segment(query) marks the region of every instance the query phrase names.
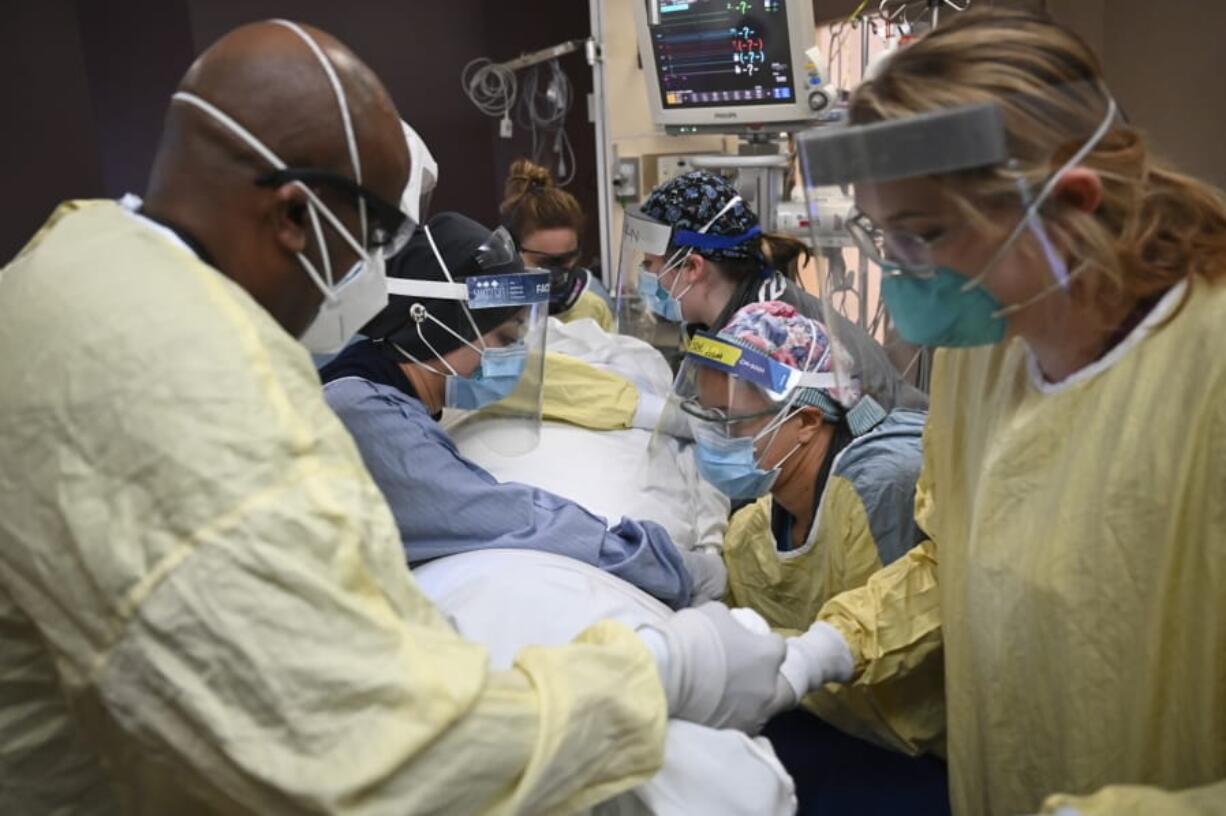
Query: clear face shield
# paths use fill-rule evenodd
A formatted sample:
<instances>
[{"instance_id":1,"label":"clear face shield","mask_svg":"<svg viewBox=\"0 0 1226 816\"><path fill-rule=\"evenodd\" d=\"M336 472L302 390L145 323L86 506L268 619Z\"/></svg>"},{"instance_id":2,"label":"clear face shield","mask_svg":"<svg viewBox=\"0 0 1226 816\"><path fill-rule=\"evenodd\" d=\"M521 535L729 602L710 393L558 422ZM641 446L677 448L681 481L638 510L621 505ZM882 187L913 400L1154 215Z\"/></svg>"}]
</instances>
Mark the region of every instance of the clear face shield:
<instances>
[{"instance_id":1,"label":"clear face shield","mask_svg":"<svg viewBox=\"0 0 1226 816\"><path fill-rule=\"evenodd\" d=\"M550 284L548 271L523 267L510 235L504 227L495 231L473 256L480 271L456 283L427 227L423 227L447 280L433 281L394 278L387 281L391 295L460 301L466 324L452 327L432 315L424 304L413 304L411 315L422 343L432 349L421 328L431 321L479 356L479 366L470 374L461 374L436 352L434 360L418 360L401 348L403 356L445 377L445 407L466 413L461 421L481 427L480 439L498 453L515 456L532 450L538 443L542 410L546 330ZM507 319L481 330L477 317L483 310L499 309L509 313Z\"/></svg>"},{"instance_id":2,"label":"clear face shield","mask_svg":"<svg viewBox=\"0 0 1226 816\"><path fill-rule=\"evenodd\" d=\"M647 217L638 206L626 208L617 277L617 313L619 333L632 335L658 346L675 345L679 337L677 328L684 320L681 303L692 287L683 279L683 266L691 254L698 249L737 245L759 233L757 229L738 237L709 236L708 231L721 217L743 200L738 194L729 199L713 217L695 231L680 230Z\"/></svg>"},{"instance_id":3,"label":"clear face shield","mask_svg":"<svg viewBox=\"0 0 1226 816\"><path fill-rule=\"evenodd\" d=\"M838 380L832 372L819 373L787 366L762 353L717 334L700 331L693 336L675 382L672 395L661 417L654 444L662 444L665 436L686 433L694 439L697 467L704 478L732 499L754 499L766 493L773 484L783 463L794 454L800 445L780 437L780 429L800 411L815 405L813 399L801 399L816 389L834 389ZM806 368L830 368L830 360L806 360ZM834 354L828 347L823 354Z\"/></svg>"},{"instance_id":4,"label":"clear face shield","mask_svg":"<svg viewBox=\"0 0 1226 816\"><path fill-rule=\"evenodd\" d=\"M670 337L675 341L677 333L669 328L671 324L658 314L659 305L652 302L657 296L656 278L650 271L653 265L659 266L659 259L668 256L673 231L671 227L647 217L638 206L626 207L623 223L623 231L616 277L615 306L618 333L636 337L654 345L667 345Z\"/></svg>"},{"instance_id":5,"label":"clear face shield","mask_svg":"<svg viewBox=\"0 0 1226 816\"><path fill-rule=\"evenodd\" d=\"M1114 122L1117 106L1101 85L1089 82L1046 88L1041 96L1014 96L869 124L818 128L800 135L798 145L815 238L826 229L819 221L820 202L848 193L855 203L842 222L854 245L847 264L828 265L818 273L828 328L840 325L830 314L851 301L868 298L874 318L865 327L890 349L899 340L913 348L988 345L1005 339L1008 318L1052 298L1068 297L1073 277L1052 226L1043 218L1043 206L1066 171L1082 162ZM1039 311L1060 312L1047 302Z\"/></svg>"}]
</instances>

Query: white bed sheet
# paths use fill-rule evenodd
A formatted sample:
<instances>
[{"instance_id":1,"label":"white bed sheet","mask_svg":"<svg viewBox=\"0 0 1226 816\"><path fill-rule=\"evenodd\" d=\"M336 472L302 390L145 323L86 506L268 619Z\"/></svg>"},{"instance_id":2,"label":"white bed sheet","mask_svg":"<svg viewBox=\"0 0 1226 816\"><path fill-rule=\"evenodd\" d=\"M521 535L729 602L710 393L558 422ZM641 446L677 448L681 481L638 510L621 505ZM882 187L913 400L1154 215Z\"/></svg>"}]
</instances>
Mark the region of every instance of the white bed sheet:
<instances>
[{"instance_id":1,"label":"white bed sheet","mask_svg":"<svg viewBox=\"0 0 1226 816\"><path fill-rule=\"evenodd\" d=\"M598 619L614 619L632 627L665 619L672 613L667 607L631 585L586 564L554 554L531 551L498 549L464 553L417 566L412 572L423 591L447 615L465 638L486 645L493 668L506 669L524 645L564 645ZM595 809L598 815L649 813L665 816L716 814L765 816L793 814L796 808L794 785L765 738L752 739L737 731L713 729L680 721L669 721L663 767L650 782Z\"/></svg>"}]
</instances>

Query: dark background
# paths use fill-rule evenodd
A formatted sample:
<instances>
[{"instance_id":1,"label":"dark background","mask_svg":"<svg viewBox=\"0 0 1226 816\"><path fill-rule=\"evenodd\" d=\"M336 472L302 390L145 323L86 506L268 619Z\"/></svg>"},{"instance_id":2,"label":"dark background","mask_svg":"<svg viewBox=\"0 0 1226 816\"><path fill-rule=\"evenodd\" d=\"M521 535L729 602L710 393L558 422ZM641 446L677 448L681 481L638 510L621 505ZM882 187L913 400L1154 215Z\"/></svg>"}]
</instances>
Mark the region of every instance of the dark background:
<instances>
[{"instance_id":1,"label":"dark background","mask_svg":"<svg viewBox=\"0 0 1226 816\"><path fill-rule=\"evenodd\" d=\"M194 57L225 31L243 23L281 15L316 25L341 38L383 78L403 116L423 135L441 166L441 182L432 202L432 210L456 209L493 226L509 161L528 152L528 134L518 126L513 141L498 139L496 122L480 114L460 91L460 71L468 60L481 55L500 60L589 34L590 25L586 0L292 0L0 0L0 184L0 268L4 265L63 199L142 193L169 96ZM1110 85L1132 120L1147 132L1158 152L1186 171L1226 188L1226 96L1219 79L1226 74L1226 50L1219 41L1226 26L1226 0L975 0L975 4L1022 6L1045 10L1084 36L1102 58ZM582 53L561 58L575 91L568 126L580 171L570 188L590 215L584 246L596 253L595 145L585 103L592 79ZM609 91L613 122L637 121L644 79L634 70L617 74ZM813 0L818 23L847 15L859 0ZM634 0L606 0L606 17L624 25ZM638 155L641 144L622 145L625 155ZM680 142L660 142L680 151Z\"/></svg>"},{"instance_id":2,"label":"dark background","mask_svg":"<svg viewBox=\"0 0 1226 816\"><path fill-rule=\"evenodd\" d=\"M384 80L402 116L423 136L440 166L440 183L431 202L431 211L458 210L493 226L509 162L530 150L527 131L517 127L513 140L498 139L496 121L480 114L461 91L460 72L466 62L481 55L500 61L590 33L588 3L583 0L533 0L529 15L523 5L495 0L348 0L0 0L0 109L7 114L0 129L0 175L7 194L0 196L0 267L23 245L61 200L142 193L170 95L195 56L226 31L246 22L281 16L318 26L343 40ZM594 135L588 120L586 98L592 87L590 70L581 52L560 58L575 92L566 127L578 159L578 173L570 188L588 213L596 213ZM589 226L584 245L597 250L597 234Z\"/></svg>"}]
</instances>

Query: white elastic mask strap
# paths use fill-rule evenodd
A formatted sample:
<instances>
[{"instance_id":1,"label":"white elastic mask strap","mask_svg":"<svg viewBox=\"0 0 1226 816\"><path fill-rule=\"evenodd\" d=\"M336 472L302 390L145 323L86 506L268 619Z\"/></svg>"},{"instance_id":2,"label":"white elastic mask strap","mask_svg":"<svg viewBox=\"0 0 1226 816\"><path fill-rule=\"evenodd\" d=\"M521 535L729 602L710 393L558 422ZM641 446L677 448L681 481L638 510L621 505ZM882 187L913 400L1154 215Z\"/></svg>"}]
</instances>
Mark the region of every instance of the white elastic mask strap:
<instances>
[{"instance_id":1,"label":"white elastic mask strap","mask_svg":"<svg viewBox=\"0 0 1226 816\"><path fill-rule=\"evenodd\" d=\"M818 326L816 321L811 318L806 318L809 325L812 336L812 341L810 345L802 371L809 372L813 370L813 356L816 345L816 339L818 335ZM822 363L831 355L833 343L828 335L826 347L822 358L817 361L816 367L820 368Z\"/></svg>"},{"instance_id":2,"label":"white elastic mask strap","mask_svg":"<svg viewBox=\"0 0 1226 816\"><path fill-rule=\"evenodd\" d=\"M770 434L763 449L763 456L767 453L772 445L779 431L787 421L799 413L805 406L801 405L791 410L796 398L791 397L774 420L754 437L754 441L768 433ZM799 443L770 469L777 469L800 447Z\"/></svg>"},{"instance_id":3,"label":"white elastic mask strap","mask_svg":"<svg viewBox=\"0 0 1226 816\"><path fill-rule=\"evenodd\" d=\"M298 259L311 278L329 302L335 302L337 296L332 287L333 281L330 259L322 229L315 211L315 207L306 207L320 251L324 269L324 275L321 275L309 258L305 253L297 253Z\"/></svg>"},{"instance_id":4,"label":"white elastic mask strap","mask_svg":"<svg viewBox=\"0 0 1226 816\"><path fill-rule=\"evenodd\" d=\"M802 404L789 413L790 409L797 403L800 392L800 386L794 388L778 417L773 428L774 434L768 443L768 447L773 441L774 437L785 423L798 414L807 406ZM814 342L810 343L805 362L801 370L809 373L813 364L813 357L816 346L817 326L816 321L808 319ZM818 368L825 357L832 353L832 342L828 339L827 346L822 359L818 361ZM762 433L772 429L769 423ZM795 452L795 448L787 455L788 456Z\"/></svg>"},{"instance_id":5,"label":"white elastic mask strap","mask_svg":"<svg viewBox=\"0 0 1226 816\"><path fill-rule=\"evenodd\" d=\"M677 273L674 277L673 285L669 287L669 295L679 302L693 287L693 282L686 286L679 292L675 291L678 284L682 282L682 274L680 268L688 258L688 253L677 266Z\"/></svg>"},{"instance_id":6,"label":"white elastic mask strap","mask_svg":"<svg viewBox=\"0 0 1226 816\"><path fill-rule=\"evenodd\" d=\"M240 123L207 101L191 93L180 91L173 94L172 99L192 105L213 118L250 147L276 169L283 170L288 167L280 158ZM299 181L294 183L306 194L313 205L321 211L329 223L361 258L366 259L367 253L363 245L358 244L343 224L319 198L310 187ZM327 248L316 223L316 231L328 276L329 286L332 282L331 278L330 261L327 257ZM308 208L312 215L314 221L313 208ZM312 272L313 277L317 276L318 272Z\"/></svg>"},{"instance_id":7,"label":"white elastic mask strap","mask_svg":"<svg viewBox=\"0 0 1226 816\"><path fill-rule=\"evenodd\" d=\"M227 114L207 101L189 92L181 91L172 94L172 99L190 104L206 113L224 126L243 141L276 169L283 170L287 168L286 164L247 129Z\"/></svg>"},{"instance_id":8,"label":"white elastic mask strap","mask_svg":"<svg viewBox=\"0 0 1226 816\"><path fill-rule=\"evenodd\" d=\"M1034 211L1048 198L1064 175L1069 169L1081 163L1098 144L1109 130L1116 116L1118 110L1116 102L1112 96L1108 95L1108 106L1107 111L1102 121L1096 130L1075 154L1058 169L1041 189L1031 207Z\"/></svg>"},{"instance_id":9,"label":"white elastic mask strap","mask_svg":"<svg viewBox=\"0 0 1226 816\"><path fill-rule=\"evenodd\" d=\"M474 336L481 345L480 350L452 330L431 316L430 317L459 339L480 352L485 346L482 334L478 328L472 315L466 304L461 303L461 308L474 332ZM441 254L433 237L431 228L423 223L422 227L434 255L448 282L455 283L447 265Z\"/></svg>"},{"instance_id":10,"label":"white elastic mask strap","mask_svg":"<svg viewBox=\"0 0 1226 816\"><path fill-rule=\"evenodd\" d=\"M704 234L725 214L732 209L735 205L743 200L740 195L735 195L718 211L716 215L707 222L702 228L697 233Z\"/></svg>"},{"instance_id":11,"label":"white elastic mask strap","mask_svg":"<svg viewBox=\"0 0 1226 816\"><path fill-rule=\"evenodd\" d=\"M295 33L310 49L322 67L331 85L339 107L348 150L356 182L362 185L362 175L359 151L357 147L355 133L344 89L330 60L312 37L295 22L283 19L273 19L272 23L285 27ZM368 233L365 201L359 195L358 199L361 230L363 237L363 249L365 252L365 237Z\"/></svg>"},{"instance_id":12,"label":"white elastic mask strap","mask_svg":"<svg viewBox=\"0 0 1226 816\"><path fill-rule=\"evenodd\" d=\"M309 186L300 181L292 182L301 189L333 228L346 242L355 253L363 260L369 260L369 254L364 246L357 242L347 228Z\"/></svg>"},{"instance_id":13,"label":"white elastic mask strap","mask_svg":"<svg viewBox=\"0 0 1226 816\"><path fill-rule=\"evenodd\" d=\"M450 327L426 310L425 313L426 317L445 331L480 355L483 353L483 348L479 348L471 342L463 337ZM429 346L429 343L422 336L422 340ZM420 337L420 324L418 324L418 331ZM431 347L432 352L436 350Z\"/></svg>"},{"instance_id":14,"label":"white elastic mask strap","mask_svg":"<svg viewBox=\"0 0 1226 816\"><path fill-rule=\"evenodd\" d=\"M445 377L448 375L439 371L429 364L420 360L393 341L387 341L401 354L416 364L432 372L439 376ZM444 360L436 354L436 358L451 370L452 374L457 376L453 368ZM422 336L420 330L420 326L418 326L418 335L426 345L433 352L433 348Z\"/></svg>"},{"instance_id":15,"label":"white elastic mask strap","mask_svg":"<svg viewBox=\"0 0 1226 816\"><path fill-rule=\"evenodd\" d=\"M801 444L798 442L795 446L770 469L772 470L776 470L782 467L785 462L797 451L801 448Z\"/></svg>"},{"instance_id":16,"label":"white elastic mask strap","mask_svg":"<svg viewBox=\"0 0 1226 816\"><path fill-rule=\"evenodd\" d=\"M1033 229L1032 222L1038 219L1038 211L1068 170L1082 162L1104 137L1114 120L1118 109L1114 98L1109 95L1107 112L1097 129L1086 141L1048 180L1034 199L1028 203L1023 216L979 274L962 285L962 290L967 291L979 285L1004 255L1025 229ZM1067 286L1068 276L1066 267L1062 259L1052 271L1061 287ZM1052 253L1058 256L1047 237L1046 230L1041 230L1039 240L1050 263ZM1025 190L1023 186L1023 200L1025 200Z\"/></svg>"},{"instance_id":17,"label":"white elastic mask strap","mask_svg":"<svg viewBox=\"0 0 1226 816\"><path fill-rule=\"evenodd\" d=\"M672 255L668 257L657 276L658 278L680 265L690 254L690 247L679 247Z\"/></svg>"},{"instance_id":18,"label":"white elastic mask strap","mask_svg":"<svg viewBox=\"0 0 1226 816\"><path fill-rule=\"evenodd\" d=\"M660 276L682 264L691 253L691 247L682 246L678 248L666 262L659 275ZM735 195L707 222L697 232L704 235L722 216L744 199L739 195ZM674 291L681 274L678 274L669 290L670 296L680 300L692 288L693 283L678 294Z\"/></svg>"},{"instance_id":19,"label":"white elastic mask strap","mask_svg":"<svg viewBox=\"0 0 1226 816\"><path fill-rule=\"evenodd\" d=\"M789 413L796 402L799 389L794 389L792 394L788 397L779 411L771 421L760 431L753 438L756 440L768 434L771 434L771 440L768 440L768 446L773 439L774 435L795 413ZM797 408L797 412L801 409Z\"/></svg>"}]
</instances>

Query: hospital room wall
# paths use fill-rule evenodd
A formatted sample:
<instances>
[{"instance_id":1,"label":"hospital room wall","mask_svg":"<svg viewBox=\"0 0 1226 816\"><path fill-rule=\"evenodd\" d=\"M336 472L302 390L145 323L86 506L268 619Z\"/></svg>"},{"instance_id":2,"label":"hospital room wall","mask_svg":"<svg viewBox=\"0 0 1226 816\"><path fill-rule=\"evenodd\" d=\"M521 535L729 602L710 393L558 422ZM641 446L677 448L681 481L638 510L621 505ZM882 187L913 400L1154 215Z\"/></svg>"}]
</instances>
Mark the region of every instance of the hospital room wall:
<instances>
[{"instance_id":1,"label":"hospital room wall","mask_svg":"<svg viewBox=\"0 0 1226 816\"><path fill-rule=\"evenodd\" d=\"M518 128L512 141L498 139L496 122L480 114L460 91L460 70L468 60L480 56L502 59L569 39L586 37L590 29L587 4L573 0L534 0L531 14L499 0L448 0L443 14L437 4L402 0L364 0L348 3L318 0L6 0L0 13L0 109L8 113L0 147L0 170L7 186L0 208L0 265L6 263L61 200L142 192L170 94L196 54L225 31L244 22L283 16L315 24L339 36L381 75L403 115L424 135L441 166L441 183L432 200L432 210L455 209L494 226L509 161L528 150L528 133ZM567 126L579 163L579 173L571 188L588 212L595 212L595 145L584 102L592 82L582 53L562 58L576 98ZM586 245L596 247L595 231Z\"/></svg>"},{"instance_id":2,"label":"hospital room wall","mask_svg":"<svg viewBox=\"0 0 1226 816\"><path fill-rule=\"evenodd\" d=\"M1226 104L1221 85L1226 72L1226 50L1220 45L1220 32L1226 29L1226 3L1207 0L973 0L973 4L1042 9L1081 35L1100 56L1109 83L1132 122L1145 131L1160 154L1175 163L1180 169L1226 189L1226 150L1221 147L1222 134L1226 132ZM829 22L856 9L860 0L814 0L815 19Z\"/></svg>"},{"instance_id":3,"label":"hospital room wall","mask_svg":"<svg viewBox=\"0 0 1226 816\"><path fill-rule=\"evenodd\" d=\"M527 15L523 5L491 0L447 0L445 5L409 0L365 0L341 4L331 0L189 0L196 49L202 49L232 27L245 21L285 16L320 26L351 46L385 82L402 116L422 135L440 165L440 183L431 200L431 211L457 210L491 227L500 221L497 211L510 162L530 151L529 131L516 125L511 140L499 139L497 120L482 115L462 93L460 76L465 63L480 56L499 61L568 40L587 38L590 28L587 4L576 0L534 0ZM591 90L591 73L581 52L563 57L561 63L572 83L575 97L566 130L579 160L578 173L570 188L587 212L595 212L595 141L586 113L585 97ZM584 245L596 246L595 231Z\"/></svg>"},{"instance_id":4,"label":"hospital room wall","mask_svg":"<svg viewBox=\"0 0 1226 816\"><path fill-rule=\"evenodd\" d=\"M1226 71L1226 51L1221 44L1221 32L1226 29L1226 3L1200 0L1065 0L1045 0L1051 14L1079 32L1100 55L1109 83L1130 120L1144 129L1160 156L1171 160L1180 170L1226 189L1226 149L1222 144L1226 130L1226 92L1222 89Z\"/></svg>"}]
</instances>

